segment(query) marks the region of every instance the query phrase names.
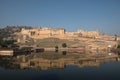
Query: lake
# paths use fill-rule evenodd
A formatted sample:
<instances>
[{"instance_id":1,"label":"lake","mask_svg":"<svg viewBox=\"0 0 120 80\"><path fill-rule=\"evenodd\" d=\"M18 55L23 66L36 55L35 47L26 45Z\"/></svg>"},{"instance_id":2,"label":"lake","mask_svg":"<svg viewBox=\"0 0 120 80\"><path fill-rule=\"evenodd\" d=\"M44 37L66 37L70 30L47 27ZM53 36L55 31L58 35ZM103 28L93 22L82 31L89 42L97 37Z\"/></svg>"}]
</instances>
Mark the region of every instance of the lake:
<instances>
[{"instance_id":1,"label":"lake","mask_svg":"<svg viewBox=\"0 0 120 80\"><path fill-rule=\"evenodd\" d=\"M120 59L115 57L115 58L104 59L98 58L100 59L83 59L79 58L73 59L74 58L64 59L54 59L50 60L46 59L41 59L39 56L39 59L35 58L34 57L34 61L33 58L26 59L29 57L25 57L26 60L22 60L23 58L21 60L20 56L18 57L14 57L14 59L7 57L1 58L0 65L0 80L120 80L120 62L117 60ZM16 64L16 59L18 60ZM28 66L28 62L30 63ZM23 64L24 62L24 66ZM30 59L32 60L29 60ZM11 63L12 62L14 63ZM39 64L41 65L38 65Z\"/></svg>"}]
</instances>

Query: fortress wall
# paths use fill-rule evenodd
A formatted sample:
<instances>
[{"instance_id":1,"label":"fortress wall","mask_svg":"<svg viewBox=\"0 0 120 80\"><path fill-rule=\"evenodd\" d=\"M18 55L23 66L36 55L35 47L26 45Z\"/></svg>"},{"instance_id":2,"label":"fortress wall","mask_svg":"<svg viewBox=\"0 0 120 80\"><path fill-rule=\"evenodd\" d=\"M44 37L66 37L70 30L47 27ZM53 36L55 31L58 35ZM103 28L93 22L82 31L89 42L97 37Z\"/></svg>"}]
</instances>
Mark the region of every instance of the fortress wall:
<instances>
[{"instance_id":1,"label":"fortress wall","mask_svg":"<svg viewBox=\"0 0 120 80\"><path fill-rule=\"evenodd\" d=\"M54 29L45 28L41 29L28 29L30 30L26 29L22 29L20 33L24 35L27 35L32 38L39 39L47 38L52 37L59 38L63 38L65 34L65 30L63 29Z\"/></svg>"},{"instance_id":2,"label":"fortress wall","mask_svg":"<svg viewBox=\"0 0 120 80\"><path fill-rule=\"evenodd\" d=\"M36 28L32 29L22 29L20 33L18 34L23 35L25 35L31 38L36 39L41 39L53 37L54 38L64 39L68 39L71 38L69 39L80 37L98 37L99 36L99 32L97 31L89 31L79 30L75 32L65 32L65 29L61 28Z\"/></svg>"},{"instance_id":3,"label":"fortress wall","mask_svg":"<svg viewBox=\"0 0 120 80\"><path fill-rule=\"evenodd\" d=\"M98 37L99 36L99 32L97 30L95 31L90 31L78 30L77 33L81 34L82 37Z\"/></svg>"}]
</instances>

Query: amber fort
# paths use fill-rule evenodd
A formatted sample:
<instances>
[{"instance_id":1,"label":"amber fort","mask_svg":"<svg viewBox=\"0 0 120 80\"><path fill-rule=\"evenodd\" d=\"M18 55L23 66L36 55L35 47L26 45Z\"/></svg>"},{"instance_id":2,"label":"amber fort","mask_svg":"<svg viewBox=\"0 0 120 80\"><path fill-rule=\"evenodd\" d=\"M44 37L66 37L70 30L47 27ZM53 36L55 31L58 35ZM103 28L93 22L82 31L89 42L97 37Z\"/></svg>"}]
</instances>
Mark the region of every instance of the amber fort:
<instances>
[{"instance_id":1,"label":"amber fort","mask_svg":"<svg viewBox=\"0 0 120 80\"><path fill-rule=\"evenodd\" d=\"M99 37L99 33L98 30L94 31L88 31L82 30L78 30L75 32L68 32L63 28L40 28L26 29L23 28L21 31L22 32L16 33L18 36L22 36L24 38L29 37L34 39L38 39L51 38L52 36L52 38L67 39L75 38L84 37L95 38ZM19 38L18 41L20 41Z\"/></svg>"},{"instance_id":2,"label":"amber fort","mask_svg":"<svg viewBox=\"0 0 120 80\"><path fill-rule=\"evenodd\" d=\"M64 28L54 28L38 27L34 27L30 29L22 28L20 32L15 32L14 34L16 37L17 42L15 42L21 46L25 46L40 47L44 47L51 48L56 46L57 45L58 47L62 47L61 43L66 43L68 47L74 47L85 46L87 48L92 49L90 50L95 49L101 49L106 50L110 44L112 47L116 47L117 46L117 42L115 40L116 37L114 36L104 35L100 34L98 30L95 30L91 31L79 29L73 32L66 31ZM119 37L116 39L119 40Z\"/></svg>"}]
</instances>

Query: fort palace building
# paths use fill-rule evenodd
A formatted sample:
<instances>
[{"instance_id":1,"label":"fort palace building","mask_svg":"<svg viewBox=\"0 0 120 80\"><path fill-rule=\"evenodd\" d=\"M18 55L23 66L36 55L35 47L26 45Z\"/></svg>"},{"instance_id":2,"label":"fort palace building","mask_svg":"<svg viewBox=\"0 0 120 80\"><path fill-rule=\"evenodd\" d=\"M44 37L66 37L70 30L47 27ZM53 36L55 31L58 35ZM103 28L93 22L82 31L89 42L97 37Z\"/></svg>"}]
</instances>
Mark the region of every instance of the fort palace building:
<instances>
[{"instance_id":1,"label":"fort palace building","mask_svg":"<svg viewBox=\"0 0 120 80\"><path fill-rule=\"evenodd\" d=\"M25 40L27 38L37 39L52 38L66 39L77 38L82 37L95 38L99 36L99 32L97 31L89 31L79 30L75 32L65 32L67 31L63 28L38 28L26 29L22 28L22 30L20 32L16 33L15 34L20 37L18 37L18 42L21 42L21 40Z\"/></svg>"}]
</instances>

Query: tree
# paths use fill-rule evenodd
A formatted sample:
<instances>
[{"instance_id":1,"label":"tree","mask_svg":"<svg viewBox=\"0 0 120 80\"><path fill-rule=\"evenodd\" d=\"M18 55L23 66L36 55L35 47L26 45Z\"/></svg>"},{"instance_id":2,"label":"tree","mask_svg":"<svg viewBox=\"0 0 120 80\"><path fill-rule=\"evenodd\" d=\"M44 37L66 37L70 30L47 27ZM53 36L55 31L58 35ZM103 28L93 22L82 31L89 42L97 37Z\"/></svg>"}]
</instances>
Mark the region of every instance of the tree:
<instances>
[{"instance_id":1,"label":"tree","mask_svg":"<svg viewBox=\"0 0 120 80\"><path fill-rule=\"evenodd\" d=\"M64 43L63 42L62 47L66 48L64 47L67 47L67 45L68 44Z\"/></svg>"},{"instance_id":2,"label":"tree","mask_svg":"<svg viewBox=\"0 0 120 80\"><path fill-rule=\"evenodd\" d=\"M55 46L55 52L58 52L58 46Z\"/></svg>"},{"instance_id":3,"label":"tree","mask_svg":"<svg viewBox=\"0 0 120 80\"><path fill-rule=\"evenodd\" d=\"M65 55L68 53L66 51L62 51L62 54Z\"/></svg>"},{"instance_id":4,"label":"tree","mask_svg":"<svg viewBox=\"0 0 120 80\"><path fill-rule=\"evenodd\" d=\"M120 45L118 45L117 48L120 48Z\"/></svg>"}]
</instances>

